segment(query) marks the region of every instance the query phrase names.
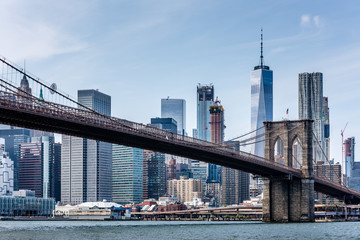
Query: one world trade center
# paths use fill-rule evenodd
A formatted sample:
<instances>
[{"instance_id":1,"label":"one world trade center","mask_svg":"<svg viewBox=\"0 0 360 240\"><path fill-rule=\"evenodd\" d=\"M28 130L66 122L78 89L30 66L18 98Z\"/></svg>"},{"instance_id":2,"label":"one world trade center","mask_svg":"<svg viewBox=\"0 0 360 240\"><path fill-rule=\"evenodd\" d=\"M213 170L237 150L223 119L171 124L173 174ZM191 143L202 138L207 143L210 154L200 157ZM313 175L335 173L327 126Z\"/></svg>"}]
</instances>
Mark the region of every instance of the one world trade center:
<instances>
[{"instance_id":1,"label":"one world trade center","mask_svg":"<svg viewBox=\"0 0 360 240\"><path fill-rule=\"evenodd\" d=\"M256 143L252 145L251 153L259 156L264 157L264 149L265 147L264 136L260 136L264 134L263 121L273 121L273 71L269 67L264 65L263 54L263 35L261 29L261 46L260 65L254 67L254 70L251 71L251 130L254 131L253 136L258 136L255 141Z\"/></svg>"}]
</instances>

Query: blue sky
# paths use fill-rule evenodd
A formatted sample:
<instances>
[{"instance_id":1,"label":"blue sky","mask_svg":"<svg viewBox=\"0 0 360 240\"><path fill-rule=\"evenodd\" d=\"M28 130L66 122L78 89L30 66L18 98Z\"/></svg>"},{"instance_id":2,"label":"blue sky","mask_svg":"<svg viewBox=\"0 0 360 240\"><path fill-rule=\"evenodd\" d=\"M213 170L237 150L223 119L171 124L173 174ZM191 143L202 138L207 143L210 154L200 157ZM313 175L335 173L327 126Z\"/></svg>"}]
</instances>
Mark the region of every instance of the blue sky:
<instances>
[{"instance_id":1,"label":"blue sky","mask_svg":"<svg viewBox=\"0 0 360 240\"><path fill-rule=\"evenodd\" d=\"M274 120L281 120L289 107L289 119L298 119L297 96L298 73L319 71L324 73L324 96L329 96L331 133L331 157L341 161L341 141L340 130L349 122L344 137L360 137L360 127L357 123L360 116L360 80L360 35L358 25L360 21L360 4L356 1L287 1L243 1L185 0L179 1L157 0L136 1L130 0L117 1L85 0L70 1L14 0L2 0L0 4L0 54L20 65L26 59L28 70L48 82L56 82L60 89L76 97L78 89L97 89L112 96L112 111L114 116L148 124L151 117L160 116L160 99L166 97L187 99L187 130L189 134L196 125L196 87L198 83L206 84L213 83L215 87L215 95L219 97L225 109L226 138L233 138L249 131L250 127L250 72L259 62L260 29L264 28L264 48L265 62L274 72Z\"/></svg>"}]
</instances>

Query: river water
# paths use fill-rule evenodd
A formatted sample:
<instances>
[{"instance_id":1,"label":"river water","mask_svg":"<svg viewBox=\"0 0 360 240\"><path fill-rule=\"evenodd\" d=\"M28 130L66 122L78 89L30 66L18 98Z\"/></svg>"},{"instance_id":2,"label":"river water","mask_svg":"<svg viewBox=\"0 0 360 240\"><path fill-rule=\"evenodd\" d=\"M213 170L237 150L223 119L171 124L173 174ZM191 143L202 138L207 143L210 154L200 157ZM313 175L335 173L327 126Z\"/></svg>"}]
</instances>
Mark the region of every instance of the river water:
<instances>
[{"instance_id":1,"label":"river water","mask_svg":"<svg viewBox=\"0 0 360 240\"><path fill-rule=\"evenodd\" d=\"M121 239L144 240L150 239L163 240L161 239L172 240L188 239L201 240L226 239L230 240L241 239L360 239L360 222L307 223L293 223L281 224L254 222L209 222L193 221L189 222L181 221L109 221L58 221L54 222L50 221L0 221L0 239L48 239L52 240L59 239Z\"/></svg>"}]
</instances>

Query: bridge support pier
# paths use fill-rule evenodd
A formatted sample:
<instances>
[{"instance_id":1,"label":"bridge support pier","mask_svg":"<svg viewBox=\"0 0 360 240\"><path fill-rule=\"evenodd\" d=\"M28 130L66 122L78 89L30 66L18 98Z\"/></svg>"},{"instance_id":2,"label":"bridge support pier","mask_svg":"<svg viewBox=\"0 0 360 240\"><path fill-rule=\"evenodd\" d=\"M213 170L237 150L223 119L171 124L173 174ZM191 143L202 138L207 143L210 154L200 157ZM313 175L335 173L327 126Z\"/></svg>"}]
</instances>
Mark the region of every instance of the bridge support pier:
<instances>
[{"instance_id":1,"label":"bridge support pier","mask_svg":"<svg viewBox=\"0 0 360 240\"><path fill-rule=\"evenodd\" d=\"M263 222L314 222L314 180L308 179L279 180L278 180L264 179L263 182Z\"/></svg>"},{"instance_id":2,"label":"bridge support pier","mask_svg":"<svg viewBox=\"0 0 360 240\"><path fill-rule=\"evenodd\" d=\"M275 146L276 142L280 139L283 145L283 156L279 156L282 160L278 162L290 167L298 166L302 173L301 178L292 178L292 176L279 176L263 179L263 222L311 222L315 221L314 210L314 184L312 158L312 120L301 120L297 121L265 122L265 158L276 161L274 156ZM293 144L297 140L301 144L301 162L293 157Z\"/></svg>"}]
</instances>

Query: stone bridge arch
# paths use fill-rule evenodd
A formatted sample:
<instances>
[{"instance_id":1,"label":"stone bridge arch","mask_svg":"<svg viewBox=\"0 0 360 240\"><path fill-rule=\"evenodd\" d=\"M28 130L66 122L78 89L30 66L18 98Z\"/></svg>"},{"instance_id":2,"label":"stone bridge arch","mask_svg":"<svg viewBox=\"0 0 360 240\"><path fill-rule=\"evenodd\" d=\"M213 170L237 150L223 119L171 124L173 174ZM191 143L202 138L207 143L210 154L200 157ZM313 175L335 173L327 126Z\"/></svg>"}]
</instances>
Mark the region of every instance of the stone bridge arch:
<instances>
[{"instance_id":1,"label":"stone bridge arch","mask_svg":"<svg viewBox=\"0 0 360 240\"><path fill-rule=\"evenodd\" d=\"M282 121L274 122L268 121L264 122L265 130L265 150L264 154L265 158L274 161L275 144L278 138L282 139L284 150L284 165L292 167L292 154L293 150L292 148L294 140L297 138L300 140L302 148L302 173L304 177L313 177L312 150L312 120L304 120L292 121L286 120Z\"/></svg>"}]
</instances>

